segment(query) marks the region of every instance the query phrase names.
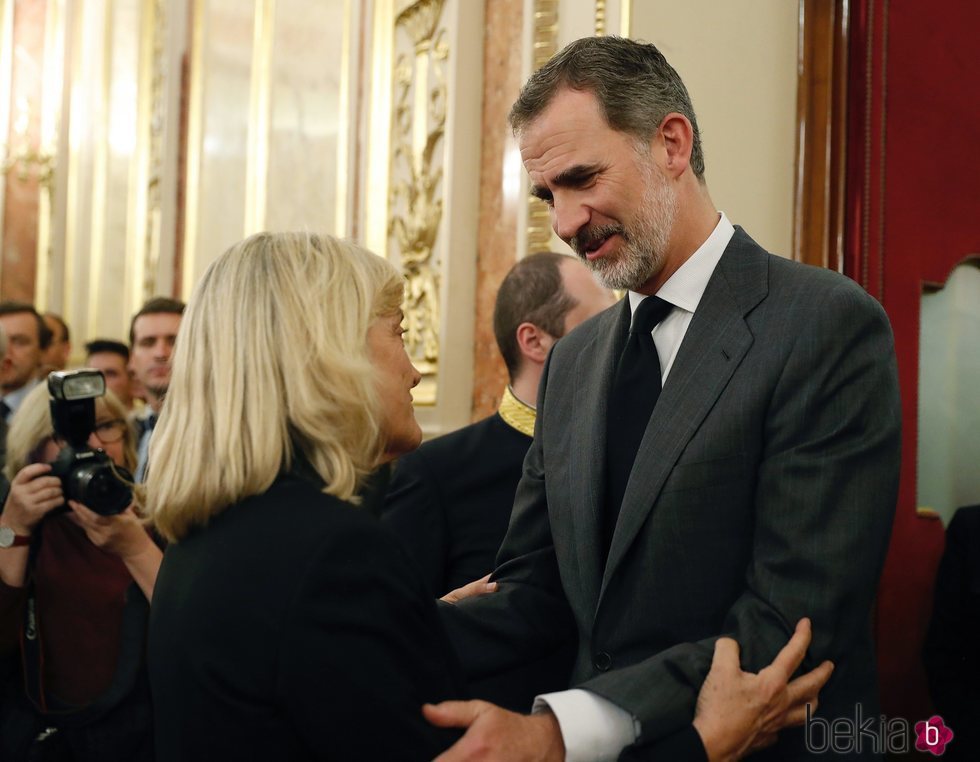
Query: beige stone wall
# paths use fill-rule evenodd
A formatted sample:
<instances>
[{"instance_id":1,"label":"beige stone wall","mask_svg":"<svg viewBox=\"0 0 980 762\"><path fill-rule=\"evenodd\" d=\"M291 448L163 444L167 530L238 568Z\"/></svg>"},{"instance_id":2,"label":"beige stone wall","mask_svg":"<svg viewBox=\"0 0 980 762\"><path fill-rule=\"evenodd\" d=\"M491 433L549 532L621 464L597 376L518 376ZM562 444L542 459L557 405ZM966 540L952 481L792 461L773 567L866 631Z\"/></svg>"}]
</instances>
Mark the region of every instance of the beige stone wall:
<instances>
[{"instance_id":1,"label":"beige stone wall","mask_svg":"<svg viewBox=\"0 0 980 762\"><path fill-rule=\"evenodd\" d=\"M716 0L644 0L632 2L631 37L655 43L681 75L690 92L701 129L706 159L706 175L715 205L769 250L788 256L791 252L795 154L798 4L790 0L743 0L723 2Z\"/></svg>"}]
</instances>

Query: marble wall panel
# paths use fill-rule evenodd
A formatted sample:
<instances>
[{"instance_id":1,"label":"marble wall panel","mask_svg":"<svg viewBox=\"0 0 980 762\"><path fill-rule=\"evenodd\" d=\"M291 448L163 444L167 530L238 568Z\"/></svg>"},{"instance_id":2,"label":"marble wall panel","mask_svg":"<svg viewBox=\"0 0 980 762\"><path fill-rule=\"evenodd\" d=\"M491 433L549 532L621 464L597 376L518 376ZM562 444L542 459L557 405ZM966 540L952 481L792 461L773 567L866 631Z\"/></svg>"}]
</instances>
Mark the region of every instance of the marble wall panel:
<instances>
[{"instance_id":1,"label":"marble wall panel","mask_svg":"<svg viewBox=\"0 0 980 762\"><path fill-rule=\"evenodd\" d=\"M41 95L43 75L46 2L16 2L9 0L2 9L5 56L3 86L5 125L0 162L8 167L4 174L1 212L3 225L0 258L0 297L31 302L34 296L38 221L41 189L37 165L29 158L40 149Z\"/></svg>"},{"instance_id":2,"label":"marble wall panel","mask_svg":"<svg viewBox=\"0 0 980 762\"><path fill-rule=\"evenodd\" d=\"M346 181L346 173L341 173L340 147L346 128L347 117L340 103L342 83L348 69L343 58L347 28L344 2L310 3L306 0L280 0L277 4L271 79L271 105L266 213L266 228L274 230L303 229L345 234L343 207L338 216L338 184Z\"/></svg>"},{"instance_id":3,"label":"marble wall panel","mask_svg":"<svg viewBox=\"0 0 980 762\"><path fill-rule=\"evenodd\" d=\"M226 249L245 235L250 105L251 97L255 4L232 0L198 0L194 8L194 47L191 64L191 106L188 157L188 182L186 224L181 288L183 298L188 299L195 284L210 263Z\"/></svg>"},{"instance_id":4,"label":"marble wall panel","mask_svg":"<svg viewBox=\"0 0 980 762\"><path fill-rule=\"evenodd\" d=\"M185 234L182 263L182 293L186 299L210 262L239 239L262 230L308 230L347 235L347 137L353 117L346 103L346 83L350 73L351 4L349 0L258 0L248 3L237 0L199 0L194 7L189 126Z\"/></svg>"},{"instance_id":5,"label":"marble wall panel","mask_svg":"<svg viewBox=\"0 0 980 762\"><path fill-rule=\"evenodd\" d=\"M479 237L477 261L473 354L474 372L472 419L477 420L495 412L508 379L506 369L496 345L492 322L497 289L510 268L519 259L519 226L523 221L520 207L526 189L517 145L507 123L507 114L519 91L523 78L523 56L515 53L522 51L524 38L524 0L500 0L487 4L484 43L484 76L482 130L484 136L481 160Z\"/></svg>"}]
</instances>

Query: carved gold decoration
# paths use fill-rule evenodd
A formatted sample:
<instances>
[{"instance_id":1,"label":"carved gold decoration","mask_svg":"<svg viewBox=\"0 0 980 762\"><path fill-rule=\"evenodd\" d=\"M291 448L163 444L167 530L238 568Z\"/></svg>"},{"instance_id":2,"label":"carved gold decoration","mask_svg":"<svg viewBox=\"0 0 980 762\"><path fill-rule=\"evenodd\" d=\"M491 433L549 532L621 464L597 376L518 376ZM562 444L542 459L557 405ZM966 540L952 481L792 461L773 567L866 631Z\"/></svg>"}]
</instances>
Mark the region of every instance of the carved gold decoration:
<instances>
[{"instance_id":1,"label":"carved gold decoration","mask_svg":"<svg viewBox=\"0 0 980 762\"><path fill-rule=\"evenodd\" d=\"M534 72L542 67L556 53L558 32L558 0L536 0L534 5L533 24L533 49L532 64ZM552 232L551 215L547 204L535 197L529 195L527 242L527 250L528 254L551 250Z\"/></svg>"},{"instance_id":2,"label":"carved gold decoration","mask_svg":"<svg viewBox=\"0 0 980 762\"><path fill-rule=\"evenodd\" d=\"M157 293L157 283L162 217L161 183L164 170L164 129L166 118L167 78L168 74L166 56L167 21L165 0L145 0L143 10L140 57L140 99L137 129L141 132L136 144L142 148L141 155L136 157L139 184L135 192L141 206L136 234L139 260L142 264L138 292L140 304Z\"/></svg>"},{"instance_id":3,"label":"carved gold decoration","mask_svg":"<svg viewBox=\"0 0 980 762\"><path fill-rule=\"evenodd\" d=\"M416 404L435 404L437 393L440 315L440 263L436 251L436 241L443 214L442 183L443 173L442 162L447 103L446 63L450 54L445 30L439 28L444 0L421 0L408 6L395 17L395 55L393 67L394 105L392 120L388 237L399 256L402 271L406 279L405 311L406 349L424 379L415 392ZM412 45L412 51L401 50L406 35Z\"/></svg>"},{"instance_id":4,"label":"carved gold decoration","mask_svg":"<svg viewBox=\"0 0 980 762\"><path fill-rule=\"evenodd\" d=\"M595 0L595 21L594 26L595 32L595 36L605 36L607 23L606 0Z\"/></svg>"},{"instance_id":5,"label":"carved gold decoration","mask_svg":"<svg viewBox=\"0 0 980 762\"><path fill-rule=\"evenodd\" d=\"M55 158L53 154L23 145L15 146L12 151L6 152L4 157L0 163L0 173L5 174L11 170L15 170L13 174L21 183L31 178L36 179L41 187L50 190L53 184Z\"/></svg>"},{"instance_id":6,"label":"carved gold decoration","mask_svg":"<svg viewBox=\"0 0 980 762\"><path fill-rule=\"evenodd\" d=\"M165 132L168 105L167 101L168 81L171 76L179 76L179 72L169 72L166 47L169 28L166 14L167 0L155 0L152 55L150 136L149 149L149 174L146 183L148 197L147 202L145 238L146 243L145 256L147 268L153 275L153 281L147 284L145 293L148 298L158 292L155 284L160 254L163 199L161 193L164 172Z\"/></svg>"}]
</instances>

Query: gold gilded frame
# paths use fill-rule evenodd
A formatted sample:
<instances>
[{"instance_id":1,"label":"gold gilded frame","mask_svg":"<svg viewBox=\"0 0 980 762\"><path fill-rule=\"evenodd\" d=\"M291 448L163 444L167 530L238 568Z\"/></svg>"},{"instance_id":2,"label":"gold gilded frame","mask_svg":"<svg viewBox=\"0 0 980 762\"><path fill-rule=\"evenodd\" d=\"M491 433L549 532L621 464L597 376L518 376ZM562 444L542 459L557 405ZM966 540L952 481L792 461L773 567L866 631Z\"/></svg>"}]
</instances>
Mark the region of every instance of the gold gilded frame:
<instances>
[{"instance_id":1,"label":"gold gilded frame","mask_svg":"<svg viewBox=\"0 0 980 762\"><path fill-rule=\"evenodd\" d=\"M366 242L369 247L393 260L405 276L405 341L408 354L422 375L422 381L412 394L417 405L432 406L437 403L441 323L441 262L438 243L443 220L443 181L448 92L446 69L450 54L447 33L443 23L444 0L417 0L413 2L381 0L376 7L372 64L374 101L370 131L372 151L368 168L369 195L366 212Z\"/></svg>"},{"instance_id":2,"label":"gold gilded frame","mask_svg":"<svg viewBox=\"0 0 980 762\"><path fill-rule=\"evenodd\" d=\"M532 21L532 71L536 71L542 66L557 52L559 0L535 0ZM551 250L552 227L549 207L538 198L528 195L527 231L527 254Z\"/></svg>"}]
</instances>

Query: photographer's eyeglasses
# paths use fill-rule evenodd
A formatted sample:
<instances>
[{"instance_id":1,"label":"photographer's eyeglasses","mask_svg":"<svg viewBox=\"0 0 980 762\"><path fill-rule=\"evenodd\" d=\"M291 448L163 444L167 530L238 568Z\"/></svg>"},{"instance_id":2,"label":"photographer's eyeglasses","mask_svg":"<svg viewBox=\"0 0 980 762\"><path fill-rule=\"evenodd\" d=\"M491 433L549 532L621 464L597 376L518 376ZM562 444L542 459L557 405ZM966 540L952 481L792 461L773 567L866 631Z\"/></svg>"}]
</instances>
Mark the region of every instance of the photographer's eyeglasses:
<instances>
[{"instance_id":1,"label":"photographer's eyeglasses","mask_svg":"<svg viewBox=\"0 0 980 762\"><path fill-rule=\"evenodd\" d=\"M117 442L123 439L127 425L125 420L117 418L97 423L94 429L94 433L101 443L105 444L109 444Z\"/></svg>"}]
</instances>

